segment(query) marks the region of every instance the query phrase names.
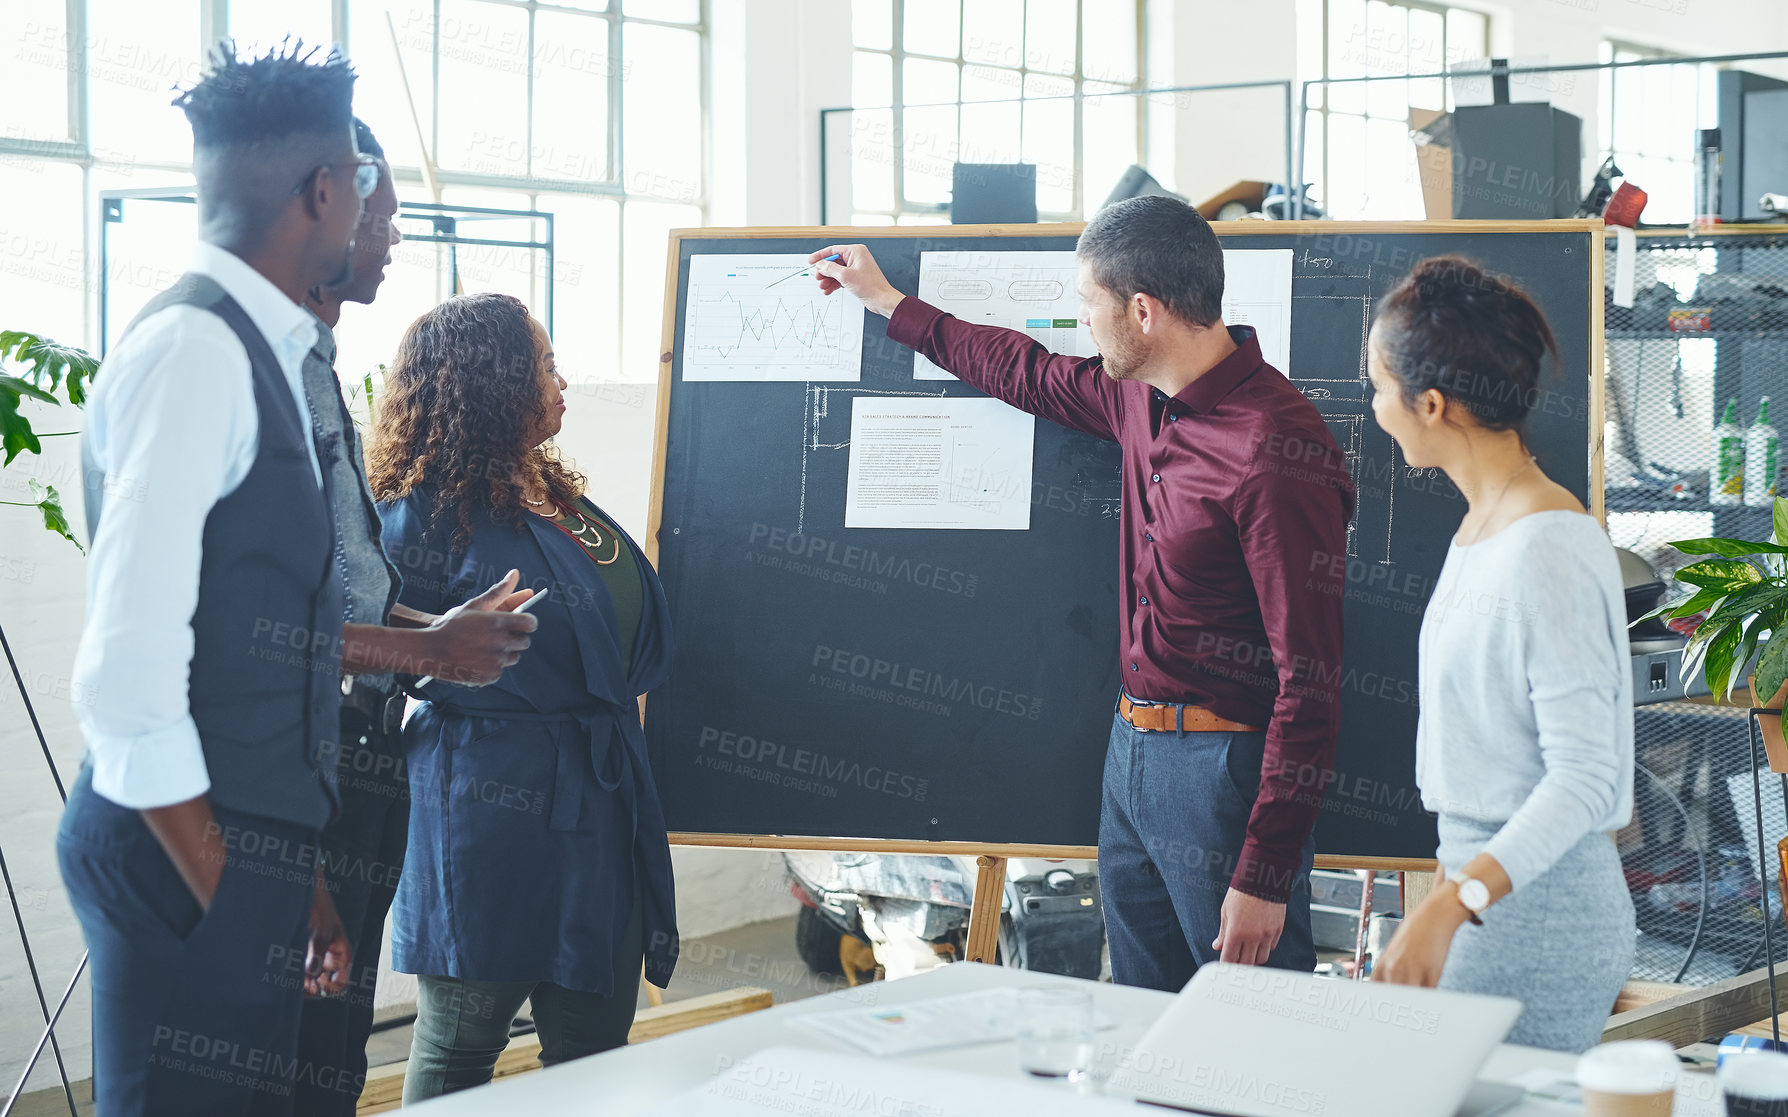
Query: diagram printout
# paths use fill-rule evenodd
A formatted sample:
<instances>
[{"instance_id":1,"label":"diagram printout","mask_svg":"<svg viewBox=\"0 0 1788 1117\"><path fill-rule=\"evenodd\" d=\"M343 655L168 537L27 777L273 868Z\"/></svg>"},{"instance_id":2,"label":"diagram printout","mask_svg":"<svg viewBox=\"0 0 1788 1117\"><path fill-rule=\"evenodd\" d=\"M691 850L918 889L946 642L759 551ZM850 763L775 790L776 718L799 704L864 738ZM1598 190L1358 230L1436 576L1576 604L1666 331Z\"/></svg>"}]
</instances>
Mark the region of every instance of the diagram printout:
<instances>
[{"instance_id":1,"label":"diagram printout","mask_svg":"<svg viewBox=\"0 0 1788 1117\"><path fill-rule=\"evenodd\" d=\"M1080 303L1077 287L1077 264L1073 251L939 251L921 253L918 298L965 321L1000 326L1022 331L1055 353L1088 356L1097 354L1091 337L1078 319ZM915 352L914 375L917 380L952 380L957 378Z\"/></svg>"},{"instance_id":2,"label":"diagram printout","mask_svg":"<svg viewBox=\"0 0 1788 1117\"><path fill-rule=\"evenodd\" d=\"M850 454L847 476L845 527L1022 530L1029 529L1035 418L994 399L905 395L901 397L859 397L852 400Z\"/></svg>"},{"instance_id":3,"label":"diagram printout","mask_svg":"<svg viewBox=\"0 0 1788 1117\"><path fill-rule=\"evenodd\" d=\"M1098 352L1090 333L1079 320L1078 265L1072 251L922 252L918 298L965 320L1021 330L1055 353L1091 357ZM1225 324L1253 326L1257 333L1265 361L1289 376L1292 254L1290 249L1241 250L1225 249L1225 292L1222 305ZM956 378L919 354L914 355L915 380L947 380Z\"/></svg>"},{"instance_id":4,"label":"diagram printout","mask_svg":"<svg viewBox=\"0 0 1788 1117\"><path fill-rule=\"evenodd\" d=\"M1225 250L1225 292L1222 305L1225 324L1230 326L1247 325L1256 329L1263 359L1283 374L1290 376L1291 298L1293 249Z\"/></svg>"},{"instance_id":5,"label":"diagram printout","mask_svg":"<svg viewBox=\"0 0 1788 1117\"><path fill-rule=\"evenodd\" d=\"M841 291L829 297L819 291L804 254L727 254L690 257L682 365L684 381L860 381L864 308L853 296Z\"/></svg>"}]
</instances>

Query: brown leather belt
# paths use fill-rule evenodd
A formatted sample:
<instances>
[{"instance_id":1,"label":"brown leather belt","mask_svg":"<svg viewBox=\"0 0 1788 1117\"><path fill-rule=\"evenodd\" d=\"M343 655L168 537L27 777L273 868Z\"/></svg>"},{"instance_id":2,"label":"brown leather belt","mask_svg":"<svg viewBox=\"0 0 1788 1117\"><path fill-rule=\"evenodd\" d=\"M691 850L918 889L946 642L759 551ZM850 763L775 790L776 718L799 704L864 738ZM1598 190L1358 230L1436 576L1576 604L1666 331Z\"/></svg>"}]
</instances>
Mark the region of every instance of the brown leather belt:
<instances>
[{"instance_id":1,"label":"brown leather belt","mask_svg":"<svg viewBox=\"0 0 1788 1117\"><path fill-rule=\"evenodd\" d=\"M1263 728L1221 718L1205 708L1193 705L1149 704L1137 704L1126 694L1121 693L1118 714L1136 730L1152 732L1169 731L1182 732L1263 732Z\"/></svg>"}]
</instances>

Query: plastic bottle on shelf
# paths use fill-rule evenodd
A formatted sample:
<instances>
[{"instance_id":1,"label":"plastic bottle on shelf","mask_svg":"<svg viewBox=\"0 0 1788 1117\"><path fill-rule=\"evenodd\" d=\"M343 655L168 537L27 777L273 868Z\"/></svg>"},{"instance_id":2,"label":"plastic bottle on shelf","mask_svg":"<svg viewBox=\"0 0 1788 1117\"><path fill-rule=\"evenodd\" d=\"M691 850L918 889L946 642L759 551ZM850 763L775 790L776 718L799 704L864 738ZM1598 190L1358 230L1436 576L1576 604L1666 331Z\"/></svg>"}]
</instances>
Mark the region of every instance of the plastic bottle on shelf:
<instances>
[{"instance_id":1,"label":"plastic bottle on shelf","mask_svg":"<svg viewBox=\"0 0 1788 1117\"><path fill-rule=\"evenodd\" d=\"M1720 421L1713 431L1713 460L1710 472L1709 501L1715 505L1738 505L1742 502L1745 465L1745 444L1744 433L1738 424L1735 398L1728 401Z\"/></svg>"},{"instance_id":2,"label":"plastic bottle on shelf","mask_svg":"<svg viewBox=\"0 0 1788 1117\"><path fill-rule=\"evenodd\" d=\"M1778 431L1768 423L1769 399L1767 395L1762 397L1756 421L1745 433L1744 503L1756 507L1770 505L1776 495L1776 484L1778 473Z\"/></svg>"}]
</instances>

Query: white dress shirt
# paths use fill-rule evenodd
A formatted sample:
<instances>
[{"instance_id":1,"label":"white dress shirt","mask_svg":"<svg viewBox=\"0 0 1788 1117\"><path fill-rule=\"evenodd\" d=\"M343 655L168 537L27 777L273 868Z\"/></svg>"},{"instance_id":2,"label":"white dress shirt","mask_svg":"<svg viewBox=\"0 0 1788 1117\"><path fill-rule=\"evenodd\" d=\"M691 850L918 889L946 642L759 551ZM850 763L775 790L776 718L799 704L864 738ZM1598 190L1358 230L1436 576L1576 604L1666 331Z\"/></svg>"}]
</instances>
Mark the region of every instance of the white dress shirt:
<instances>
[{"instance_id":1,"label":"white dress shirt","mask_svg":"<svg viewBox=\"0 0 1788 1117\"><path fill-rule=\"evenodd\" d=\"M118 805L142 810L185 801L209 790L208 772L187 697L194 639L191 621L198 601L203 530L212 507L242 484L258 454L258 417L247 350L229 326L213 312L183 305L163 309L135 325L102 364L86 410L85 468L104 471L107 496L100 524L89 546L87 613L73 668L78 719L88 747L95 791ZM301 376L302 361L316 340L315 319L237 255L201 241L187 268L214 280L236 301L276 355L301 417L308 417ZM323 480L311 438L305 439L319 488Z\"/></svg>"}]
</instances>

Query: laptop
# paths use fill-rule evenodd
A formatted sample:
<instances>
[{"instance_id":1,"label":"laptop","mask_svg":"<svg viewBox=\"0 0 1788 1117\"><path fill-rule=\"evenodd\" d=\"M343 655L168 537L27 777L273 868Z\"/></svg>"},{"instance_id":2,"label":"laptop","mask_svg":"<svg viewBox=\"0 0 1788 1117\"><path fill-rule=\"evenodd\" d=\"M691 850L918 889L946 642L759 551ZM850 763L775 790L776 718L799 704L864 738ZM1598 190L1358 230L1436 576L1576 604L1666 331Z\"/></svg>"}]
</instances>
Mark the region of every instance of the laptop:
<instances>
[{"instance_id":1,"label":"laptop","mask_svg":"<svg viewBox=\"0 0 1788 1117\"><path fill-rule=\"evenodd\" d=\"M1378 1117L1387 1112L1386 1083L1401 1082L1393 1109L1402 1117L1451 1117L1463 1113L1486 1116L1520 1099L1521 1088L1475 1083L1477 1072L1517 1021L1523 1006L1516 1000L1217 963L1203 966L1114 1071L1107 1090L1161 1105L1219 1117Z\"/></svg>"}]
</instances>

